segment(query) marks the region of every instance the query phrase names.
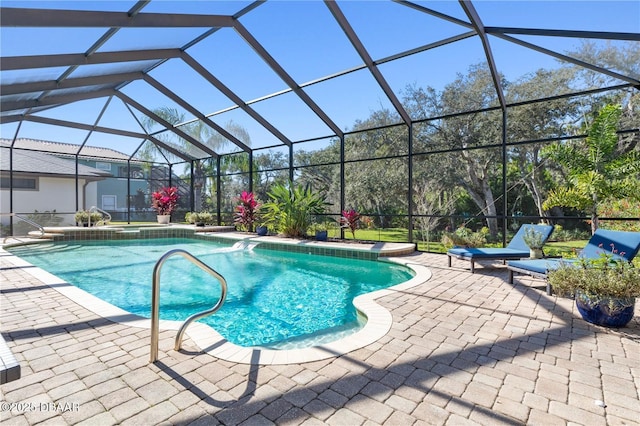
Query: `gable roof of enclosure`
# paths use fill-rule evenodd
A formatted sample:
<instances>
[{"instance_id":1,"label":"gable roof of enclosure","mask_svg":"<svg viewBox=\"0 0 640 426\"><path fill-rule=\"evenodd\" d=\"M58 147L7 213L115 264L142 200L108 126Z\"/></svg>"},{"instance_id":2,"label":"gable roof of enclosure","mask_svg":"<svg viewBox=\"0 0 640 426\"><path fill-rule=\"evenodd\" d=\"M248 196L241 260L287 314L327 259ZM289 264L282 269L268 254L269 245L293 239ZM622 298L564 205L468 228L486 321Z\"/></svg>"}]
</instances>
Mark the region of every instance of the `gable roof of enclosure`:
<instances>
[{"instance_id":1,"label":"gable roof of enclosure","mask_svg":"<svg viewBox=\"0 0 640 426\"><path fill-rule=\"evenodd\" d=\"M298 141L340 136L353 124L352 109L358 120L375 109L387 108L401 125L417 120L402 104L402 89L411 84L444 87L443 74L463 73L478 59L490 69L496 93L496 106L507 107L501 76L510 74L514 65L509 52L518 48L531 62L530 73L552 60L575 65L608 77L611 83L640 87L640 75L571 57L560 48L580 40L640 42L639 5L634 2L585 2L589 13L602 19L592 21L575 20L580 11L556 18L553 9L557 4L517 2L521 15L514 15L510 2L459 2L398 1L378 2L290 2L262 1L206 2L164 1L51 3L51 10L32 8L29 2L5 1L0 11L2 54L0 61L0 120L3 138L34 138L113 148L134 158L142 147L152 143L159 157L170 163L274 146L288 146ZM533 12L544 7L545 21L527 23L527 6ZM64 128L64 136L42 137L43 129ZM171 109L173 120L157 112L159 108ZM611 22L602 17L618 7ZM188 129L198 126L208 131L196 133Z\"/></svg>"}]
</instances>

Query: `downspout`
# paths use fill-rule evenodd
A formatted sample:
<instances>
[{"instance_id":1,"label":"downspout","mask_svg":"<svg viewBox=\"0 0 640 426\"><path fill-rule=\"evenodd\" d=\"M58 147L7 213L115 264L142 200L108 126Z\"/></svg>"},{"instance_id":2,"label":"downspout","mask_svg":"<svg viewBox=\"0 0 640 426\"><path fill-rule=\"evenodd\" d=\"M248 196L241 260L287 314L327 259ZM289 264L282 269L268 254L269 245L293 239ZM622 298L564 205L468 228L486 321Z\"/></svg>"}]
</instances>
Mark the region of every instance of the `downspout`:
<instances>
[{"instance_id":1,"label":"downspout","mask_svg":"<svg viewBox=\"0 0 640 426\"><path fill-rule=\"evenodd\" d=\"M89 180L85 180L85 182L82 187L82 191L83 205L82 209L85 210L86 210L86 189L88 185L90 182ZM77 174L76 175L77 182L79 185L79 178Z\"/></svg>"}]
</instances>

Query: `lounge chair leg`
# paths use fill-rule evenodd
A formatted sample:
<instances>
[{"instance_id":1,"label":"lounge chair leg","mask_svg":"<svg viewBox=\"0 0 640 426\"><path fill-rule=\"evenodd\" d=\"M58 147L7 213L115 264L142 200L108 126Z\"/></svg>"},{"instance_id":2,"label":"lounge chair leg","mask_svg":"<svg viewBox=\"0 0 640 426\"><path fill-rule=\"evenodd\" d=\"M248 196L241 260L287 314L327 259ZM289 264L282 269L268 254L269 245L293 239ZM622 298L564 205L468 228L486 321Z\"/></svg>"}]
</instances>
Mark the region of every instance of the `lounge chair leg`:
<instances>
[{"instance_id":1,"label":"lounge chair leg","mask_svg":"<svg viewBox=\"0 0 640 426\"><path fill-rule=\"evenodd\" d=\"M474 262L472 259L471 264L471 272L473 275L474 271Z\"/></svg>"},{"instance_id":2,"label":"lounge chair leg","mask_svg":"<svg viewBox=\"0 0 640 426\"><path fill-rule=\"evenodd\" d=\"M452 259L451 256L447 256L448 260L448 267L451 267L452 263Z\"/></svg>"},{"instance_id":3,"label":"lounge chair leg","mask_svg":"<svg viewBox=\"0 0 640 426\"><path fill-rule=\"evenodd\" d=\"M546 289L547 295L552 295L551 288L551 286L549 282L547 281L546 285Z\"/></svg>"},{"instance_id":4,"label":"lounge chair leg","mask_svg":"<svg viewBox=\"0 0 640 426\"><path fill-rule=\"evenodd\" d=\"M513 284L514 278L514 271L510 270L509 271L509 283L512 284Z\"/></svg>"}]
</instances>

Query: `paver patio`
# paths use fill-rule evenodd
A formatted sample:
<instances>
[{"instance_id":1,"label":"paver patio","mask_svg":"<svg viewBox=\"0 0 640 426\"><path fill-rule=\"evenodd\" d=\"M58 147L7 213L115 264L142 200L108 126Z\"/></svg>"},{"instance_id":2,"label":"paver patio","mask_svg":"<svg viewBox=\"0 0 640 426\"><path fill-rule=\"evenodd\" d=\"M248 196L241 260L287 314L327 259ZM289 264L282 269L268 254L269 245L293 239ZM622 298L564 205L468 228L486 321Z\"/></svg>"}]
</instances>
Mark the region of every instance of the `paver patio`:
<instances>
[{"instance_id":1,"label":"paver patio","mask_svg":"<svg viewBox=\"0 0 640 426\"><path fill-rule=\"evenodd\" d=\"M359 350L330 359L294 365L246 365L220 360L200 351L190 339L185 339L181 353L173 350L174 331L160 331L160 362L149 364L149 330L128 326L94 314L0 257L0 275L2 279L1 332L22 368L21 379L2 385L2 425L67 424L108 425L149 425L153 424L210 425L326 424L330 425L497 424L571 424L594 425L640 424L640 322L637 315L626 329L608 329L590 325L580 319L571 300L546 295L543 282L522 276L513 287L506 282L507 270L499 264L481 263L473 275L467 270L468 262L456 262L448 269L446 256L422 253L411 257L430 268L434 276L419 286L383 297L377 301L393 313L393 327L382 339Z\"/></svg>"}]
</instances>

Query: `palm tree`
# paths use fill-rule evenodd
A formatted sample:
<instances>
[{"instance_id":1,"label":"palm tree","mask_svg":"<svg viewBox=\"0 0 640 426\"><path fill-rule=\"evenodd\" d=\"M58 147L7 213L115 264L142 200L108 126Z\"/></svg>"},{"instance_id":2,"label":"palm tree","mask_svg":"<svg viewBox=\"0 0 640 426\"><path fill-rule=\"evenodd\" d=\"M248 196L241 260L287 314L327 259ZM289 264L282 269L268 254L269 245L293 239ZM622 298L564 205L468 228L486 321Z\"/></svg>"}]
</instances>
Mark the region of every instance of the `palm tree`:
<instances>
[{"instance_id":1,"label":"palm tree","mask_svg":"<svg viewBox=\"0 0 640 426\"><path fill-rule=\"evenodd\" d=\"M589 129L587 138L581 143L554 144L545 153L565 169L568 182L551 190L542 207L547 211L556 206L576 208L590 214L592 234L598 227L598 206L608 200L626 198L638 198L640 187L638 176L640 172L640 155L635 151L624 153L620 152L616 130L621 116L621 105L606 105L601 110Z\"/></svg>"}]
</instances>

